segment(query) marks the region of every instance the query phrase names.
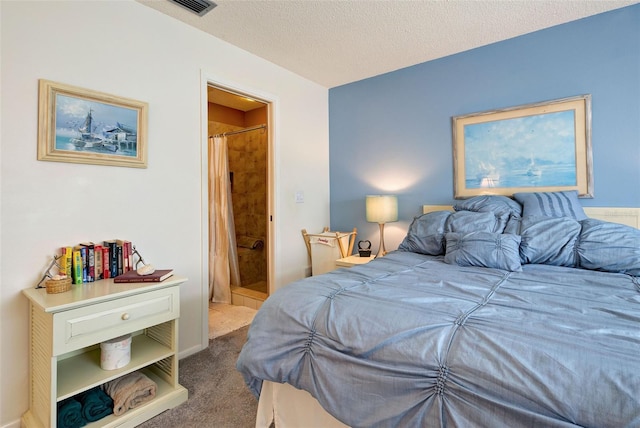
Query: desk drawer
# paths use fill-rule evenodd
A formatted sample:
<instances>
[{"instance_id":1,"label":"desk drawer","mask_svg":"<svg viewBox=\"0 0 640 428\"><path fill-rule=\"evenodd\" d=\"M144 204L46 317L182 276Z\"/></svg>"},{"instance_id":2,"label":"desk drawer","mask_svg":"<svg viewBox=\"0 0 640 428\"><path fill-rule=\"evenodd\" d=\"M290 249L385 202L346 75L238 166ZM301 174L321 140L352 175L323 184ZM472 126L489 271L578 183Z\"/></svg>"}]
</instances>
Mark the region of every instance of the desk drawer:
<instances>
[{"instance_id":1,"label":"desk drawer","mask_svg":"<svg viewBox=\"0 0 640 428\"><path fill-rule=\"evenodd\" d=\"M179 287L170 287L151 292L143 293L89 306L54 314L54 334L53 355L58 355L99 343L106 340L149 327L157 324L179 318Z\"/></svg>"}]
</instances>

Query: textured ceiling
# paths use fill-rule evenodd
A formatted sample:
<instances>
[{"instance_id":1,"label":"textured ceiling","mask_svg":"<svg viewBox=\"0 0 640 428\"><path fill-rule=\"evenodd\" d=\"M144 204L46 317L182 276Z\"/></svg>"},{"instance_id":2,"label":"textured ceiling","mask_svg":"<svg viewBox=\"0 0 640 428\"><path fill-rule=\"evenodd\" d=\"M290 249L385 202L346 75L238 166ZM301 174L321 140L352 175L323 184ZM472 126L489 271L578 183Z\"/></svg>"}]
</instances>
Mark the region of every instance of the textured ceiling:
<instances>
[{"instance_id":1,"label":"textured ceiling","mask_svg":"<svg viewBox=\"0 0 640 428\"><path fill-rule=\"evenodd\" d=\"M201 17L167 0L136 0L141 3L184 22L328 88L337 86L467 50L578 19L640 2L639 0L214 0L218 6Z\"/></svg>"}]
</instances>

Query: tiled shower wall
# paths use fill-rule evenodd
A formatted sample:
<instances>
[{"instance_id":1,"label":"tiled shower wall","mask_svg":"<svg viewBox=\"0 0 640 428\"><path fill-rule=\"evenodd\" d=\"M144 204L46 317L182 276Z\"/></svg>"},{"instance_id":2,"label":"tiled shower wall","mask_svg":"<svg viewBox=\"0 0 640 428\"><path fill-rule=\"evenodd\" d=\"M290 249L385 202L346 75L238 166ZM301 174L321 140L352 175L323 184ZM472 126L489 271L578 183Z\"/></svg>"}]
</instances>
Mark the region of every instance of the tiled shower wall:
<instances>
[{"instance_id":1,"label":"tiled shower wall","mask_svg":"<svg viewBox=\"0 0 640 428\"><path fill-rule=\"evenodd\" d=\"M267 280L266 240L267 220L267 152L268 146L267 133L261 130L227 136L229 160L229 171L233 174L232 194L236 235L239 242L242 237L261 239L264 244L261 250L252 250L245 248L238 248L239 266L242 285L246 286ZM212 122L214 134L242 129L242 127L225 124L217 122Z\"/></svg>"}]
</instances>

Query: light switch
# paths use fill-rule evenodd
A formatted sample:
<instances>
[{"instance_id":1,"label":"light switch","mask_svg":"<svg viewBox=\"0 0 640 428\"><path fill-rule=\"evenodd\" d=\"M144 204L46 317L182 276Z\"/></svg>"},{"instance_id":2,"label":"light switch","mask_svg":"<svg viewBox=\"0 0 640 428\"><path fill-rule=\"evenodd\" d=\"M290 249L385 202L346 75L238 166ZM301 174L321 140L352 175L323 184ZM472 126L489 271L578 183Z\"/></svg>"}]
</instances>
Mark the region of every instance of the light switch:
<instances>
[{"instance_id":1,"label":"light switch","mask_svg":"<svg viewBox=\"0 0 640 428\"><path fill-rule=\"evenodd\" d=\"M296 191L295 194L295 202L298 203L304 203L304 192L302 191Z\"/></svg>"}]
</instances>

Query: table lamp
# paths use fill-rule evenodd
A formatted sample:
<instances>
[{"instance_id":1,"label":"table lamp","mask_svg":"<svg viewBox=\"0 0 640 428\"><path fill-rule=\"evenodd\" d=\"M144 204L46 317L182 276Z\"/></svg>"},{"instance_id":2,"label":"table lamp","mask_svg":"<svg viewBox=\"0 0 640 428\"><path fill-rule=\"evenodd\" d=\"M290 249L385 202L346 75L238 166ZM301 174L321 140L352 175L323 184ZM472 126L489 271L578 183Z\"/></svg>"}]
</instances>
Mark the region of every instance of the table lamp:
<instances>
[{"instance_id":1,"label":"table lamp","mask_svg":"<svg viewBox=\"0 0 640 428\"><path fill-rule=\"evenodd\" d=\"M397 196L393 195L366 195L366 221L371 222L378 223L380 232L380 243L378 252L375 257L383 257L387 252L384 243L384 224L390 222L394 222L398 220Z\"/></svg>"}]
</instances>

